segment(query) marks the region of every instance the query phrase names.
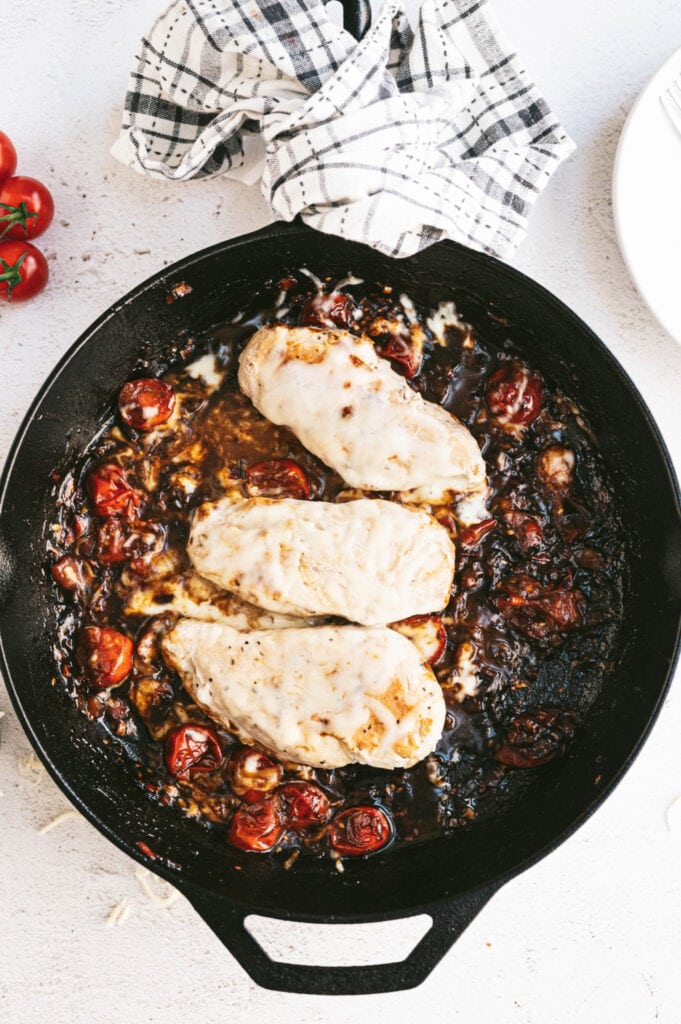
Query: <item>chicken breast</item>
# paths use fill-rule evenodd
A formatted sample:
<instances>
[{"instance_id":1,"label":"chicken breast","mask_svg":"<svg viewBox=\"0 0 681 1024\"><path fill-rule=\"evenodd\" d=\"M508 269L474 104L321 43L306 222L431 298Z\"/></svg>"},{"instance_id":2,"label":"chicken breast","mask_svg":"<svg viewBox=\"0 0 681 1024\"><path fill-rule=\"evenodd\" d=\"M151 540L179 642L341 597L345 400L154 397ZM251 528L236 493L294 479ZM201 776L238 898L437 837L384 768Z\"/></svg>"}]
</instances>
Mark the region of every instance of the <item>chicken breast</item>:
<instances>
[{"instance_id":1,"label":"chicken breast","mask_svg":"<svg viewBox=\"0 0 681 1024\"><path fill-rule=\"evenodd\" d=\"M386 769L410 767L432 752L442 733L446 709L441 689L430 668L422 664L416 648L408 639L389 629L339 626L241 632L222 624L183 619L162 640L162 650L167 663L176 670L196 703L212 718L234 732L245 744L257 743L283 759L325 769L358 763Z\"/></svg>"},{"instance_id":2,"label":"chicken breast","mask_svg":"<svg viewBox=\"0 0 681 1024\"><path fill-rule=\"evenodd\" d=\"M447 530L425 512L380 499L367 498L340 504L260 497L235 502L230 498L200 506L193 515L187 551L196 570L208 580L271 612L300 616L333 615L366 625L378 625L444 608L449 599L455 567L455 551Z\"/></svg>"},{"instance_id":3,"label":"chicken breast","mask_svg":"<svg viewBox=\"0 0 681 1024\"><path fill-rule=\"evenodd\" d=\"M425 400L378 355L371 341L345 331L274 325L261 328L249 341L240 357L239 385L260 412L272 422L290 428L307 449L340 474L349 486L362 489L408 492L419 501L441 501L449 494L486 493L484 462L477 443L466 427L443 408Z\"/></svg>"}]
</instances>

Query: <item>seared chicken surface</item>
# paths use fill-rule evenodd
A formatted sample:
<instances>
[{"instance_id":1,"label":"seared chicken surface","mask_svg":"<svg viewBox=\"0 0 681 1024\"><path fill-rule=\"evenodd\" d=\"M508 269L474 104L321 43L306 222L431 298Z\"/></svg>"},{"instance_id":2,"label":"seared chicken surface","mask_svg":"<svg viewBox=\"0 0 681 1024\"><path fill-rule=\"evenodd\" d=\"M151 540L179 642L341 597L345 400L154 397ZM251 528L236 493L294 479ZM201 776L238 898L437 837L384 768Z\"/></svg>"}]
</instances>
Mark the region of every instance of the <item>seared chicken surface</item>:
<instances>
[{"instance_id":1,"label":"seared chicken surface","mask_svg":"<svg viewBox=\"0 0 681 1024\"><path fill-rule=\"evenodd\" d=\"M239 385L258 410L273 423L289 427L307 449L336 471L351 487L367 490L407 492L404 498L424 502L441 500L448 494L485 494L485 466L476 440L463 424L443 408L425 400L379 356L371 340L344 331L280 325L262 327L249 341L240 357Z\"/></svg>"},{"instance_id":2,"label":"seared chicken surface","mask_svg":"<svg viewBox=\"0 0 681 1024\"><path fill-rule=\"evenodd\" d=\"M230 498L200 506L194 513L187 550L194 567L202 576L246 601L273 612L299 616L333 615L366 625L378 625L442 609L449 601L455 566L455 549L445 528L424 511L406 508L382 499L362 499L339 504L260 497L233 502Z\"/></svg>"},{"instance_id":3,"label":"seared chicken surface","mask_svg":"<svg viewBox=\"0 0 681 1024\"><path fill-rule=\"evenodd\" d=\"M410 767L431 753L441 736L445 717L445 705L441 689L430 668L422 664L416 648L408 639L389 629L340 626L240 632L222 624L183 619L162 639L164 659L178 672L187 691L208 715L236 733L245 744L258 743L279 757L326 770L355 762L385 769Z\"/></svg>"}]
</instances>

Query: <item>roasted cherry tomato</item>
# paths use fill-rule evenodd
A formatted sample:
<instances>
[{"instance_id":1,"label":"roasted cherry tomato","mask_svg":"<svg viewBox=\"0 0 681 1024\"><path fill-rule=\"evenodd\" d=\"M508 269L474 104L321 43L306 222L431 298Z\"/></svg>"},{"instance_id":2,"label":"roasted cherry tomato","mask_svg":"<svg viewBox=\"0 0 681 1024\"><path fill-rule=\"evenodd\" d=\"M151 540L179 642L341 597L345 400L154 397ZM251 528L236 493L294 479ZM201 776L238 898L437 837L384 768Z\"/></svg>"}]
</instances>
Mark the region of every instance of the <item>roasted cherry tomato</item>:
<instances>
[{"instance_id":1,"label":"roasted cherry tomato","mask_svg":"<svg viewBox=\"0 0 681 1024\"><path fill-rule=\"evenodd\" d=\"M39 250L28 242L20 242L19 241L0 241L0 300L15 302L26 301L40 292L46 285L49 274L47 261Z\"/></svg>"},{"instance_id":2,"label":"roasted cherry tomato","mask_svg":"<svg viewBox=\"0 0 681 1024\"><path fill-rule=\"evenodd\" d=\"M309 499L311 491L309 478L303 469L294 461L285 459L274 459L252 465L246 471L246 486L248 494L252 497L262 496L271 497L288 497L298 499Z\"/></svg>"},{"instance_id":3,"label":"roasted cherry tomato","mask_svg":"<svg viewBox=\"0 0 681 1024\"><path fill-rule=\"evenodd\" d=\"M121 417L128 426L140 431L150 430L164 423L170 418L175 406L175 395L172 388L164 381L153 378L141 378L126 383L119 392L118 404Z\"/></svg>"},{"instance_id":4,"label":"roasted cherry tomato","mask_svg":"<svg viewBox=\"0 0 681 1024\"><path fill-rule=\"evenodd\" d=\"M252 748L244 747L234 752L230 758L227 771L229 782L234 793L249 803L254 803L260 801L264 794L276 788L282 777L282 769L280 765L267 755Z\"/></svg>"},{"instance_id":5,"label":"roasted cherry tomato","mask_svg":"<svg viewBox=\"0 0 681 1024\"><path fill-rule=\"evenodd\" d=\"M495 599L496 607L513 626L532 639L543 639L577 629L582 625L585 602L584 594L574 586L570 578L559 584L548 586L525 574L519 574L509 578L501 585L499 594Z\"/></svg>"},{"instance_id":6,"label":"roasted cherry tomato","mask_svg":"<svg viewBox=\"0 0 681 1024\"><path fill-rule=\"evenodd\" d=\"M424 662L432 665L437 663L441 658L445 650L447 642L447 634L441 615L416 615L392 624L393 629L410 639L417 648Z\"/></svg>"},{"instance_id":7,"label":"roasted cherry tomato","mask_svg":"<svg viewBox=\"0 0 681 1024\"><path fill-rule=\"evenodd\" d=\"M537 517L519 510L511 509L504 513L503 519L506 524L512 531L516 542L522 551L526 551L541 546L543 542L543 532L541 524Z\"/></svg>"},{"instance_id":8,"label":"roasted cherry tomato","mask_svg":"<svg viewBox=\"0 0 681 1024\"><path fill-rule=\"evenodd\" d=\"M53 578L63 590L75 595L84 594L88 589L93 577L93 573L89 564L73 556L65 555L51 567L51 573Z\"/></svg>"},{"instance_id":9,"label":"roasted cherry tomato","mask_svg":"<svg viewBox=\"0 0 681 1024\"><path fill-rule=\"evenodd\" d=\"M506 730L502 747L495 754L496 760L511 767L530 768L545 764L563 753L574 732L574 720L570 714L557 709L546 708L524 711L513 718Z\"/></svg>"},{"instance_id":10,"label":"roasted cherry tomato","mask_svg":"<svg viewBox=\"0 0 681 1024\"><path fill-rule=\"evenodd\" d=\"M102 689L119 685L126 679L132 669L134 648L131 640L123 634L109 627L86 626L81 635L81 648L84 670L91 687Z\"/></svg>"},{"instance_id":11,"label":"roasted cherry tomato","mask_svg":"<svg viewBox=\"0 0 681 1024\"><path fill-rule=\"evenodd\" d=\"M106 518L97 528L97 557L100 563L106 565L135 560L131 567L137 571L142 571L145 554L158 550L163 546L165 534L160 524L147 522L117 515Z\"/></svg>"},{"instance_id":12,"label":"roasted cherry tomato","mask_svg":"<svg viewBox=\"0 0 681 1024\"><path fill-rule=\"evenodd\" d=\"M93 470L87 480L87 490L92 500L97 514L105 517L120 513L132 514L135 508L139 506L140 500L138 495L128 482L122 470L116 465L112 463L105 463Z\"/></svg>"},{"instance_id":13,"label":"roasted cherry tomato","mask_svg":"<svg viewBox=\"0 0 681 1024\"><path fill-rule=\"evenodd\" d=\"M386 342L377 344L377 350L380 355L401 366L405 377L410 380L415 376L421 366L421 357L416 351L410 340L403 336L395 335Z\"/></svg>"},{"instance_id":14,"label":"roasted cherry tomato","mask_svg":"<svg viewBox=\"0 0 681 1024\"><path fill-rule=\"evenodd\" d=\"M499 367L489 378L486 391L486 401L491 414L500 425L511 427L526 426L536 418L541 408L542 380L538 373L531 374L527 369L517 362L508 362Z\"/></svg>"},{"instance_id":15,"label":"roasted cherry tomato","mask_svg":"<svg viewBox=\"0 0 681 1024\"><path fill-rule=\"evenodd\" d=\"M372 853L384 847L393 836L393 825L386 812L377 806L357 806L349 808L337 815L332 824L329 834L332 848L343 856L352 856Z\"/></svg>"},{"instance_id":16,"label":"roasted cherry tomato","mask_svg":"<svg viewBox=\"0 0 681 1024\"><path fill-rule=\"evenodd\" d=\"M495 528L497 521L493 518L489 518L480 522L461 529L458 535L459 541L465 546L471 548L477 546L485 536Z\"/></svg>"},{"instance_id":17,"label":"roasted cherry tomato","mask_svg":"<svg viewBox=\"0 0 681 1024\"><path fill-rule=\"evenodd\" d=\"M306 302L301 313L300 322L302 326L315 326L329 329L350 327L354 322L355 303L350 296L342 293L333 292L329 294L319 293Z\"/></svg>"},{"instance_id":18,"label":"roasted cherry tomato","mask_svg":"<svg viewBox=\"0 0 681 1024\"><path fill-rule=\"evenodd\" d=\"M23 176L15 176L0 182L0 238L9 238L17 240L32 239L43 233L52 221L54 213L54 205L51 194L43 184L35 179Z\"/></svg>"},{"instance_id":19,"label":"roasted cherry tomato","mask_svg":"<svg viewBox=\"0 0 681 1024\"><path fill-rule=\"evenodd\" d=\"M11 140L4 132L0 131L0 182L14 174L17 164L17 156L15 148Z\"/></svg>"},{"instance_id":20,"label":"roasted cherry tomato","mask_svg":"<svg viewBox=\"0 0 681 1024\"><path fill-rule=\"evenodd\" d=\"M279 817L276 803L273 798L267 798L261 802L237 808L230 821L227 836L229 843L241 850L249 852L268 852L277 844L283 833L284 829Z\"/></svg>"},{"instance_id":21,"label":"roasted cherry tomato","mask_svg":"<svg viewBox=\"0 0 681 1024\"><path fill-rule=\"evenodd\" d=\"M165 762L169 771L178 778L185 779L192 775L212 772L221 764L223 757L222 749L217 734L211 728L196 724L185 724L172 729L167 735L165 743Z\"/></svg>"},{"instance_id":22,"label":"roasted cherry tomato","mask_svg":"<svg viewBox=\"0 0 681 1024\"><path fill-rule=\"evenodd\" d=\"M310 827L321 825L328 817L330 806L329 800L322 790L314 784L303 782L289 782L279 787L276 794L280 807L285 827L294 831L302 831Z\"/></svg>"}]
</instances>

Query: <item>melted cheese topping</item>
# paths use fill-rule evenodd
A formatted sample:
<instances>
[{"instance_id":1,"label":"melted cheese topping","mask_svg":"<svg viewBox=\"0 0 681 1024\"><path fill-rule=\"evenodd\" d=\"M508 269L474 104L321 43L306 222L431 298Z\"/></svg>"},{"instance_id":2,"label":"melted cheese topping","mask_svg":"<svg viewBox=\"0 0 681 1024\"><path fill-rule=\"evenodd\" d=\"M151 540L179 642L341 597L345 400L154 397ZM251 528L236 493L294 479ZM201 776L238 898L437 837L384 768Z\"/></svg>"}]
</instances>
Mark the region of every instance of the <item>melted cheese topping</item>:
<instances>
[{"instance_id":1,"label":"melted cheese topping","mask_svg":"<svg viewBox=\"0 0 681 1024\"><path fill-rule=\"evenodd\" d=\"M240 357L239 385L261 413L277 425L286 425L308 449L340 474L350 486L368 490L417 491L422 501L440 501L448 492L467 493L480 490L485 481L485 466L477 443L466 427L442 407L424 400L378 354L370 340L342 331L278 325L261 328L251 339Z\"/></svg>"},{"instance_id":2,"label":"melted cheese topping","mask_svg":"<svg viewBox=\"0 0 681 1024\"><path fill-rule=\"evenodd\" d=\"M349 626L324 626L280 631L258 630L242 634L228 626L183 619L162 639L164 659L179 672L186 690L207 714L234 732L245 744L257 743L284 759L325 769L358 763L386 769L411 767L435 748L444 726L445 704L440 685L411 642L390 629Z\"/></svg>"},{"instance_id":3,"label":"melted cheese topping","mask_svg":"<svg viewBox=\"0 0 681 1024\"><path fill-rule=\"evenodd\" d=\"M229 499L200 506L193 517L187 551L196 570L210 581L269 611L295 615L335 615L367 625L377 625L444 608L449 599L455 567L455 551L446 529L423 511L405 508L381 499L362 499L341 504L283 499L254 498L235 503Z\"/></svg>"}]
</instances>

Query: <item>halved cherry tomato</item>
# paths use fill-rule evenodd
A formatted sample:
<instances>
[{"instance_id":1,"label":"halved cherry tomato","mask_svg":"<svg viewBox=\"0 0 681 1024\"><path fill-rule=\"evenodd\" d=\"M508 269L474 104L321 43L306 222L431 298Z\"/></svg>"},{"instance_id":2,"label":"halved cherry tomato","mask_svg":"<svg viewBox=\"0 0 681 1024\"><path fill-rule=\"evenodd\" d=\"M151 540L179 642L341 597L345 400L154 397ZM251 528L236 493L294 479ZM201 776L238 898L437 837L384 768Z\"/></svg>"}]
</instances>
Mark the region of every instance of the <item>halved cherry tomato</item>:
<instances>
[{"instance_id":1,"label":"halved cherry tomato","mask_svg":"<svg viewBox=\"0 0 681 1024\"><path fill-rule=\"evenodd\" d=\"M329 294L319 293L306 302L301 313L300 324L304 326L316 326L329 329L338 327L347 328L354 323L355 304L351 296L341 293L333 292Z\"/></svg>"},{"instance_id":2,"label":"halved cherry tomato","mask_svg":"<svg viewBox=\"0 0 681 1024\"><path fill-rule=\"evenodd\" d=\"M421 357L416 351L412 343L406 337L399 335L393 335L387 342L376 345L379 355L399 364L403 368L404 376L408 379L412 379L420 369Z\"/></svg>"},{"instance_id":3,"label":"halved cherry tomato","mask_svg":"<svg viewBox=\"0 0 681 1024\"><path fill-rule=\"evenodd\" d=\"M385 811L375 806L358 806L349 808L337 815L332 824L329 835L332 848L343 856L354 856L372 853L384 847L390 840L395 832L392 823Z\"/></svg>"},{"instance_id":4,"label":"halved cherry tomato","mask_svg":"<svg viewBox=\"0 0 681 1024\"><path fill-rule=\"evenodd\" d=\"M511 767L528 768L544 765L563 753L574 732L575 721L570 714L561 710L549 708L541 708L532 710L527 710L515 716L510 722L505 734L503 745L495 754L496 760Z\"/></svg>"},{"instance_id":5,"label":"halved cherry tomato","mask_svg":"<svg viewBox=\"0 0 681 1024\"><path fill-rule=\"evenodd\" d=\"M311 491L309 478L303 469L294 461L285 459L274 459L251 465L246 471L246 488L249 496L254 497L262 496L271 497L288 497L298 499L309 499Z\"/></svg>"},{"instance_id":6,"label":"halved cherry tomato","mask_svg":"<svg viewBox=\"0 0 681 1024\"><path fill-rule=\"evenodd\" d=\"M435 664L440 660L445 650L447 642L447 634L441 615L416 615L392 624L392 628L412 641L418 650L424 663Z\"/></svg>"},{"instance_id":7,"label":"halved cherry tomato","mask_svg":"<svg viewBox=\"0 0 681 1024\"><path fill-rule=\"evenodd\" d=\"M105 517L120 513L130 514L139 506L140 500L138 495L128 482L126 476L118 466L112 463L106 463L97 467L89 476L87 482L87 490L92 500L97 514Z\"/></svg>"},{"instance_id":8,"label":"halved cherry tomato","mask_svg":"<svg viewBox=\"0 0 681 1024\"><path fill-rule=\"evenodd\" d=\"M314 784L303 782L289 782L279 787L276 793L286 828L295 831L301 831L313 826L321 825L328 817L330 806L329 800L322 790Z\"/></svg>"},{"instance_id":9,"label":"halved cherry tomato","mask_svg":"<svg viewBox=\"0 0 681 1024\"><path fill-rule=\"evenodd\" d=\"M252 748L244 747L234 752L230 758L227 771L229 782L234 793L249 803L255 803L262 799L263 794L276 788L281 780L283 772L281 766L267 755Z\"/></svg>"},{"instance_id":10,"label":"halved cherry tomato","mask_svg":"<svg viewBox=\"0 0 681 1024\"><path fill-rule=\"evenodd\" d=\"M4 132L0 131L0 181L10 177L14 174L17 164L17 156L15 148L11 140Z\"/></svg>"},{"instance_id":11,"label":"halved cherry tomato","mask_svg":"<svg viewBox=\"0 0 681 1024\"><path fill-rule=\"evenodd\" d=\"M15 302L26 301L40 292L46 285L49 274L48 264L43 254L28 242L0 241L0 300Z\"/></svg>"},{"instance_id":12,"label":"halved cherry tomato","mask_svg":"<svg viewBox=\"0 0 681 1024\"><path fill-rule=\"evenodd\" d=\"M211 728L196 724L185 724L172 729L167 735L165 743L165 763L171 773L178 778L185 779L192 775L212 772L221 764L223 757L222 749L217 735Z\"/></svg>"},{"instance_id":13,"label":"halved cherry tomato","mask_svg":"<svg viewBox=\"0 0 681 1024\"><path fill-rule=\"evenodd\" d=\"M0 238L9 238L17 240L32 239L43 233L52 221L54 213L54 204L51 194L43 184L34 178L22 176L8 178L0 182Z\"/></svg>"},{"instance_id":14,"label":"halved cherry tomato","mask_svg":"<svg viewBox=\"0 0 681 1024\"><path fill-rule=\"evenodd\" d=\"M119 685L126 679L132 669L134 648L131 639L111 627L86 626L81 635L81 651L85 673L91 686L98 689L102 689Z\"/></svg>"},{"instance_id":15,"label":"halved cherry tomato","mask_svg":"<svg viewBox=\"0 0 681 1024\"><path fill-rule=\"evenodd\" d=\"M126 383L119 392L118 403L121 417L127 425L141 431L150 430L164 423L170 418L175 406L175 395L172 388L164 381L153 378L140 378Z\"/></svg>"},{"instance_id":16,"label":"halved cherry tomato","mask_svg":"<svg viewBox=\"0 0 681 1024\"><path fill-rule=\"evenodd\" d=\"M538 373L531 373L518 362L508 362L499 367L489 378L486 391L486 401L491 414L503 426L526 426L536 418L541 408L542 380Z\"/></svg>"},{"instance_id":17,"label":"halved cherry tomato","mask_svg":"<svg viewBox=\"0 0 681 1024\"><path fill-rule=\"evenodd\" d=\"M261 802L237 808L231 819L227 833L227 840L234 846L244 851L251 852L267 852L275 846L282 836L284 829L279 817L276 803L273 798L267 798Z\"/></svg>"},{"instance_id":18,"label":"halved cherry tomato","mask_svg":"<svg viewBox=\"0 0 681 1024\"><path fill-rule=\"evenodd\" d=\"M459 532L458 537L459 541L466 547L476 547L481 541L496 525L496 521L493 517L464 528Z\"/></svg>"}]
</instances>

